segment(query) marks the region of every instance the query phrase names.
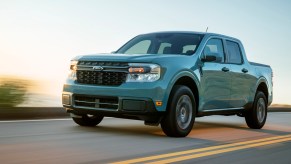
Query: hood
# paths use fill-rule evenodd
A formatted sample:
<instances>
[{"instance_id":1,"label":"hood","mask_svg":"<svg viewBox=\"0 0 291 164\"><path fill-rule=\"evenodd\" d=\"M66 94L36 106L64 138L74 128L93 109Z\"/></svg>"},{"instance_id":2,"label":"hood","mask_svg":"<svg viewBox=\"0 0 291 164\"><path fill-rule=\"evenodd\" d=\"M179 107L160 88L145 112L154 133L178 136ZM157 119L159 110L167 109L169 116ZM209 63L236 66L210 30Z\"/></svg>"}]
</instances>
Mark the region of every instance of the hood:
<instances>
[{"instance_id":1,"label":"hood","mask_svg":"<svg viewBox=\"0 0 291 164\"><path fill-rule=\"evenodd\" d=\"M149 63L154 62L152 61L156 59L171 58L175 58L179 57L180 58L186 55L163 54L159 55L155 54L117 54L92 54L94 55L90 55L78 56L76 57L72 60L87 61L109 61L124 62L128 62L135 63L133 62L140 63Z\"/></svg>"}]
</instances>

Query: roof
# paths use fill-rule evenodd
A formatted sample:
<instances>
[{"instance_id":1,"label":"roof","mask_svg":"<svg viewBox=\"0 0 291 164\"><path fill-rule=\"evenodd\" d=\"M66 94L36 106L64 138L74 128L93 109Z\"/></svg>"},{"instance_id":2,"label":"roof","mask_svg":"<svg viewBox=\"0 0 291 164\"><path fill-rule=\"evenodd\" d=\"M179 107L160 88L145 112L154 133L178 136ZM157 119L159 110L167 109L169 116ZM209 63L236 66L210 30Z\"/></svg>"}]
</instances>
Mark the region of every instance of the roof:
<instances>
[{"instance_id":1,"label":"roof","mask_svg":"<svg viewBox=\"0 0 291 164\"><path fill-rule=\"evenodd\" d=\"M236 38L232 37L216 33L201 32L191 31L161 31L157 32L145 33L146 34L151 34L166 33L176 33L191 34L198 34L202 35L215 36L219 36L232 39L235 40L239 40Z\"/></svg>"}]
</instances>

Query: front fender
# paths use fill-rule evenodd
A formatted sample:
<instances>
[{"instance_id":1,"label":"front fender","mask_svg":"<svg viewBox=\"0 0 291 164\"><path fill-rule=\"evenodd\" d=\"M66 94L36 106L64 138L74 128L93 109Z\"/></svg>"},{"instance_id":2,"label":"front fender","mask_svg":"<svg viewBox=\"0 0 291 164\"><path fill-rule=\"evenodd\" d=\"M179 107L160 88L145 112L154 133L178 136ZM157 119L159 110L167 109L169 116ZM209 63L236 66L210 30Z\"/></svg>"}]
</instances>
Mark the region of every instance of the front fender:
<instances>
[{"instance_id":1,"label":"front fender","mask_svg":"<svg viewBox=\"0 0 291 164\"><path fill-rule=\"evenodd\" d=\"M172 89L178 80L183 77L188 77L192 79L194 81L198 91L198 95L199 93L200 84L199 79L195 72L194 72L190 70L184 70L180 72L179 72L173 76L169 83L168 84L164 100L166 101L164 101L167 105Z\"/></svg>"}]
</instances>

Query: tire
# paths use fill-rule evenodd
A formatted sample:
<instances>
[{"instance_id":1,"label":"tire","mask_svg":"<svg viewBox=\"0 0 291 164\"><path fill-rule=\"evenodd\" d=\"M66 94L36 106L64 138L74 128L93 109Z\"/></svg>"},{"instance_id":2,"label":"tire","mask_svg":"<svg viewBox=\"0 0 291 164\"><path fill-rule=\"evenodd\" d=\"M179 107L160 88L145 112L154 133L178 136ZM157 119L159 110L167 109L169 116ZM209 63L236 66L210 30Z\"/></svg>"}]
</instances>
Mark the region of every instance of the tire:
<instances>
[{"instance_id":1,"label":"tire","mask_svg":"<svg viewBox=\"0 0 291 164\"><path fill-rule=\"evenodd\" d=\"M246 122L249 128L256 129L261 129L264 125L266 121L267 117L267 101L266 97L264 93L260 91L259 90L256 94L253 106L251 109L246 112L245 117Z\"/></svg>"},{"instance_id":2,"label":"tire","mask_svg":"<svg viewBox=\"0 0 291 164\"><path fill-rule=\"evenodd\" d=\"M191 131L195 120L196 110L196 104L194 96L192 92L187 86L177 85L175 86L174 86L170 96L167 108L167 112L163 119L162 118L161 125L162 129L165 134L170 137L184 137L188 135Z\"/></svg>"},{"instance_id":3,"label":"tire","mask_svg":"<svg viewBox=\"0 0 291 164\"><path fill-rule=\"evenodd\" d=\"M77 124L81 126L90 126L92 127L97 125L103 120L104 116L94 115L93 116L89 115L82 115L82 117L72 117L73 121Z\"/></svg>"}]
</instances>

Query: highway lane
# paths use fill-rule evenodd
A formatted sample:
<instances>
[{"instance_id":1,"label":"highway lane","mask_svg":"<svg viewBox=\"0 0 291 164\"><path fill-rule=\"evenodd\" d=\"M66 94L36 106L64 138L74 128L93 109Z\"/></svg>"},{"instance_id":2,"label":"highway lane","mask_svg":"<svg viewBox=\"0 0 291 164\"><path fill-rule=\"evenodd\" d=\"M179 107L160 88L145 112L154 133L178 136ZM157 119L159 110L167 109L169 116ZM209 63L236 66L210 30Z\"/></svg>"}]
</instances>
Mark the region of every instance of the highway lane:
<instances>
[{"instance_id":1,"label":"highway lane","mask_svg":"<svg viewBox=\"0 0 291 164\"><path fill-rule=\"evenodd\" d=\"M165 136L159 127L144 126L142 121L138 121L110 118L106 118L99 126L91 128L87 127L78 127L71 119L42 120L20 121L4 121L0 122L0 163L107 163L120 162L127 163L131 160L141 160L140 163L156 162L160 163L166 160L170 161L174 159L175 163L193 163L193 162L206 163L290 163L291 159L291 112L284 113L269 113L267 122L264 128L260 130L255 130L247 128L244 119L236 116L214 116L198 118L192 131L188 137L184 138L170 138ZM153 159L150 160L142 160L146 157ZM169 153L174 153L174 155L169 155ZM157 159L152 158L157 155Z\"/></svg>"}]
</instances>

